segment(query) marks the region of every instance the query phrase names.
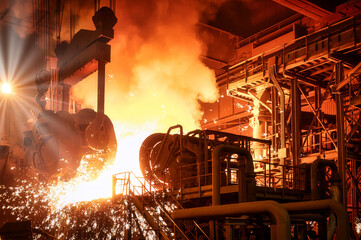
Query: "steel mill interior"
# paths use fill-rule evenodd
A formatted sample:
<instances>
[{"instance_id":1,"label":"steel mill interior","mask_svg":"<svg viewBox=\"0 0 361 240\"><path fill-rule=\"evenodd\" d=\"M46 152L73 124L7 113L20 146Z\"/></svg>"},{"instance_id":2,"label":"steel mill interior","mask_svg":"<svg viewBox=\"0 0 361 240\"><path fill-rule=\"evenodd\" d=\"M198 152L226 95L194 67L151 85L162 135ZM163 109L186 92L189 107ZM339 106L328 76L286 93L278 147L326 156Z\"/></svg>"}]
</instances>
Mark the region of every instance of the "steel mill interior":
<instances>
[{"instance_id":1,"label":"steel mill interior","mask_svg":"<svg viewBox=\"0 0 361 240\"><path fill-rule=\"evenodd\" d=\"M231 240L236 239L306 240L310 239L331 240L361 239L361 49L361 0L93 0L1 0L0 9L0 239L165 239Z\"/></svg>"}]
</instances>

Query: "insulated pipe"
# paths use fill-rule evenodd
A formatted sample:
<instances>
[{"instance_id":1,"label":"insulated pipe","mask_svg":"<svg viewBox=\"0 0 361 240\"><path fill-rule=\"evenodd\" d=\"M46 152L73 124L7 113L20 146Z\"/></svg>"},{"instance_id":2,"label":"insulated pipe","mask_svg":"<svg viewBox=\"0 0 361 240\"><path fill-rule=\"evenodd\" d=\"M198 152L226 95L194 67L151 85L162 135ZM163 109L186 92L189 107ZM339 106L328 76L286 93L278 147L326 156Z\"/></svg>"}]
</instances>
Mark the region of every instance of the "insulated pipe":
<instances>
[{"instance_id":1,"label":"insulated pipe","mask_svg":"<svg viewBox=\"0 0 361 240\"><path fill-rule=\"evenodd\" d=\"M281 142L281 147L282 151L286 148L285 131L286 126L285 117L285 96L284 92L282 88L278 82L276 69L276 65L271 65L273 66L269 66L269 72L270 78L280 95L280 130L281 130L280 134ZM284 158L286 157L283 157L279 159L281 160L280 164L283 165L284 163ZM274 60L275 62L277 61L275 60Z\"/></svg>"},{"instance_id":2,"label":"insulated pipe","mask_svg":"<svg viewBox=\"0 0 361 240\"><path fill-rule=\"evenodd\" d=\"M225 145L219 145L212 151L212 205L215 206L220 205L221 201L220 200L220 181L221 183L220 176L220 153L225 152L232 153L247 157L246 158L246 169L245 171L246 175L246 179L253 178L251 182L246 180L249 184L245 185L248 197L255 196L255 189L256 185L254 179L254 171L253 160L252 156L249 151L243 148L233 146ZM256 199L251 199L254 200Z\"/></svg>"},{"instance_id":3,"label":"insulated pipe","mask_svg":"<svg viewBox=\"0 0 361 240\"><path fill-rule=\"evenodd\" d=\"M176 210L171 214L173 219L177 220L188 219L215 219L227 217L254 214L270 214L276 221L276 240L284 240L291 239L290 220L289 215L284 207L280 204L274 201L258 201L256 202L249 202L216 206L204 207Z\"/></svg>"},{"instance_id":4,"label":"insulated pipe","mask_svg":"<svg viewBox=\"0 0 361 240\"><path fill-rule=\"evenodd\" d=\"M329 210L335 214L337 218L337 226L336 231L337 235L337 239L344 239L342 240L350 239L350 231L349 227L348 216L346 208L339 202L331 199L326 200L308 201L291 203L287 203L281 204L288 212L292 214L298 212L302 214L306 211L310 211Z\"/></svg>"},{"instance_id":5,"label":"insulated pipe","mask_svg":"<svg viewBox=\"0 0 361 240\"><path fill-rule=\"evenodd\" d=\"M324 218L321 214L315 213L309 213L305 214L296 214L294 215L290 214L290 218L292 223L292 220L296 220L311 221L317 221L319 222L324 220Z\"/></svg>"}]
</instances>

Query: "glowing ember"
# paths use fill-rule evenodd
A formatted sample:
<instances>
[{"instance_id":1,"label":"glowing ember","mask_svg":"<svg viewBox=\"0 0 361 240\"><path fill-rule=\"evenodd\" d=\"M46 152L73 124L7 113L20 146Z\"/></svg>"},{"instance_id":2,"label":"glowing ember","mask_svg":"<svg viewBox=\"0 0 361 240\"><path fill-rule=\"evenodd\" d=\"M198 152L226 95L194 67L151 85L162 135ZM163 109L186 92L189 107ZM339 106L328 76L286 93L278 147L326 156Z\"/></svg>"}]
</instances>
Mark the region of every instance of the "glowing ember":
<instances>
[{"instance_id":1,"label":"glowing ember","mask_svg":"<svg viewBox=\"0 0 361 240\"><path fill-rule=\"evenodd\" d=\"M156 234L150 227L142 215L131 202L127 196L119 199L114 203L110 199L94 200L90 202L83 202L73 203L53 208L51 204L54 203L53 195L48 193L50 193L48 184L39 183L37 179L29 178L18 183L18 187L5 187L0 185L0 204L2 205L0 215L0 219L6 219L9 221L21 221L30 220L33 228L41 230L60 239L124 239L125 231L131 227L139 224L140 228L138 234L142 232L146 239L158 239ZM165 203L164 207L169 211L175 210L175 206L169 203ZM155 209L152 214L162 210ZM33 239L44 239L39 236ZM159 221L165 221L159 218Z\"/></svg>"},{"instance_id":2,"label":"glowing ember","mask_svg":"<svg viewBox=\"0 0 361 240\"><path fill-rule=\"evenodd\" d=\"M109 239L115 235L117 240L122 238L122 219L118 217L123 214L123 209L122 205L113 205L110 200L95 201L84 203L71 204L59 209L51 209L48 204L52 201L52 197L46 184L39 183L35 180L22 180L18 187L13 187L7 188L0 186L0 192L2 207L2 211L0 218L6 217L9 221L19 221L30 220L32 223L32 227L41 229L56 236L60 239L79 239L78 236L85 237L90 237L87 239ZM102 222L107 226L97 226L98 222Z\"/></svg>"}]
</instances>

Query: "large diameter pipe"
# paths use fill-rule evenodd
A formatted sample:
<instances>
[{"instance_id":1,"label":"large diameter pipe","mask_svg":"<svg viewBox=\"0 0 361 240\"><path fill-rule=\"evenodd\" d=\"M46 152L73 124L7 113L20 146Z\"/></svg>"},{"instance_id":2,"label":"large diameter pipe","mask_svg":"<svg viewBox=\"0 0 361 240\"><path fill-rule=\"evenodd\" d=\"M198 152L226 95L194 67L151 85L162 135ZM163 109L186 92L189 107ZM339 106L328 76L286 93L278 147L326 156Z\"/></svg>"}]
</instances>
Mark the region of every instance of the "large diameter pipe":
<instances>
[{"instance_id":1,"label":"large diameter pipe","mask_svg":"<svg viewBox=\"0 0 361 240\"><path fill-rule=\"evenodd\" d=\"M220 168L220 153L224 152L232 153L247 157L246 158L246 178L253 177L251 176L254 172L253 160L252 156L248 150L239 147L226 145L219 145L212 151L212 205L215 206L220 205L221 201L220 200L220 181L221 183L220 175L221 177ZM250 186L243 186L247 188L247 193L250 193L252 196L252 190L254 194L256 185L253 178L253 182L249 183Z\"/></svg>"},{"instance_id":2,"label":"large diameter pipe","mask_svg":"<svg viewBox=\"0 0 361 240\"><path fill-rule=\"evenodd\" d=\"M332 212L336 215L337 221L337 227L336 229L337 239L341 239L343 240L350 239L350 232L348 216L346 208L339 202L331 199L326 200L308 201L303 202L287 203L281 205L290 213L297 213L297 212L302 214L308 211L328 210Z\"/></svg>"},{"instance_id":3,"label":"large diameter pipe","mask_svg":"<svg viewBox=\"0 0 361 240\"><path fill-rule=\"evenodd\" d=\"M268 214L272 216L276 221L276 240L284 240L291 239L290 220L289 214L284 207L280 204L274 201L258 201L256 202L249 202L216 206L204 207L176 210L171 214L173 219L177 220L188 219L214 219L228 217L245 215L254 214Z\"/></svg>"}]
</instances>

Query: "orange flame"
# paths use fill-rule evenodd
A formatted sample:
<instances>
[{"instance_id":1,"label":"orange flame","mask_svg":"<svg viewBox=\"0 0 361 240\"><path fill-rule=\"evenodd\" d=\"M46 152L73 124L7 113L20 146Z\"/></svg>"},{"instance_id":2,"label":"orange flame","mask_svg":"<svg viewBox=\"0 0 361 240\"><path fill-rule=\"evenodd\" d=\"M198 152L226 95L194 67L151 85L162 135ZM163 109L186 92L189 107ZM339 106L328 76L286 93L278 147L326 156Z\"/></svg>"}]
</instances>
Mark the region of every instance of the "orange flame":
<instances>
[{"instance_id":1,"label":"orange flame","mask_svg":"<svg viewBox=\"0 0 361 240\"><path fill-rule=\"evenodd\" d=\"M205 47L197 38L195 28L199 18L200 10L198 5L189 1L142 1L135 6L131 1L125 1L118 5L116 12L118 20L115 30L115 38L112 43L112 62L107 65L106 96L105 112L111 119L115 128L118 146L117 155L115 161L107 165L97 179L85 180L87 173L82 171L82 165L78 170L78 176L69 182L62 182L53 187L54 199L58 207L68 203L82 201L111 196L111 176L116 173L124 171L133 171L136 175L141 175L139 166L138 153L142 141L149 135L156 131L165 132L171 125L182 124L186 132L198 127L202 114L198 100L206 102L215 101L218 95L214 73L198 59ZM82 100L83 106L96 106L96 76L94 74L74 87L73 92L78 101Z\"/></svg>"}]
</instances>

